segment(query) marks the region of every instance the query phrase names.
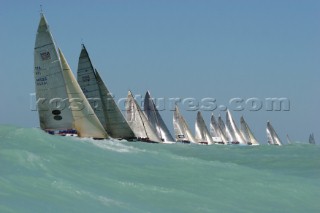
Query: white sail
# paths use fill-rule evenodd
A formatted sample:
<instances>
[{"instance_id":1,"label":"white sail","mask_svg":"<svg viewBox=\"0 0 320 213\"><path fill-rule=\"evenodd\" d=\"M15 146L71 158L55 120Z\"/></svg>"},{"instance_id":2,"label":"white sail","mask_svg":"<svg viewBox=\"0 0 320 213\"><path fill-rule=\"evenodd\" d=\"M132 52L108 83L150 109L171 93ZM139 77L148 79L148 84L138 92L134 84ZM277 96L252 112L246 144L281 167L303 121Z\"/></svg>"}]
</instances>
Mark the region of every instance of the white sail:
<instances>
[{"instance_id":1,"label":"white sail","mask_svg":"<svg viewBox=\"0 0 320 213\"><path fill-rule=\"evenodd\" d=\"M92 65L91 61L87 52L84 45L82 45L82 49L79 57L77 73L77 80L82 90L85 95L98 118L105 129L107 129L107 126L104 114L101 96L94 69Z\"/></svg>"},{"instance_id":2,"label":"white sail","mask_svg":"<svg viewBox=\"0 0 320 213\"><path fill-rule=\"evenodd\" d=\"M37 104L40 123L40 127L45 130L64 130L73 128L73 121L72 112L68 109L69 106L67 101L68 97L62 72L62 65L57 50L47 22L43 14L41 16L36 37L34 53L34 76L35 80Z\"/></svg>"},{"instance_id":3,"label":"white sail","mask_svg":"<svg viewBox=\"0 0 320 213\"><path fill-rule=\"evenodd\" d=\"M96 75L99 88L101 93L101 97L106 123L107 129L106 127L107 132L110 132L110 135L115 138L122 138L130 140L131 139L135 138L135 137L134 133L125 119L114 99L108 90L100 76L98 72L96 70Z\"/></svg>"},{"instance_id":4,"label":"white sail","mask_svg":"<svg viewBox=\"0 0 320 213\"><path fill-rule=\"evenodd\" d=\"M267 127L266 131L268 140L268 143L272 145L280 145L278 146L282 145L282 143L274 129L269 121L267 123Z\"/></svg>"},{"instance_id":5,"label":"white sail","mask_svg":"<svg viewBox=\"0 0 320 213\"><path fill-rule=\"evenodd\" d=\"M241 133L246 143L252 145L259 145L259 144L252 132L245 120L244 121L243 115L240 119L241 128L239 129L241 129Z\"/></svg>"},{"instance_id":6,"label":"white sail","mask_svg":"<svg viewBox=\"0 0 320 213\"><path fill-rule=\"evenodd\" d=\"M220 114L219 115L218 120L218 124L221 131L221 137L224 137L221 139L225 140L224 143L232 143L230 142L234 141L230 133L229 128L228 130Z\"/></svg>"},{"instance_id":7,"label":"white sail","mask_svg":"<svg viewBox=\"0 0 320 213\"><path fill-rule=\"evenodd\" d=\"M160 138L158 136L155 129L152 126L149 122L146 116L142 111L140 107L134 98L131 92L132 91L129 91L126 103L127 117L127 121L136 136L139 139L143 141L152 142L162 142Z\"/></svg>"},{"instance_id":8,"label":"white sail","mask_svg":"<svg viewBox=\"0 0 320 213\"><path fill-rule=\"evenodd\" d=\"M202 112L198 111L196 120L195 125L195 138L198 143L213 144L213 141L210 135L208 130L201 113Z\"/></svg>"},{"instance_id":9,"label":"white sail","mask_svg":"<svg viewBox=\"0 0 320 213\"><path fill-rule=\"evenodd\" d=\"M315 140L314 135L312 132L309 137L309 143L311 144L315 144Z\"/></svg>"},{"instance_id":10,"label":"white sail","mask_svg":"<svg viewBox=\"0 0 320 213\"><path fill-rule=\"evenodd\" d=\"M269 129L267 127L266 130L268 144L272 145L276 144L275 143L273 139Z\"/></svg>"},{"instance_id":11,"label":"white sail","mask_svg":"<svg viewBox=\"0 0 320 213\"><path fill-rule=\"evenodd\" d=\"M292 142L288 134L286 136L287 142L288 144L292 144Z\"/></svg>"},{"instance_id":12,"label":"white sail","mask_svg":"<svg viewBox=\"0 0 320 213\"><path fill-rule=\"evenodd\" d=\"M176 141L183 142L187 142L196 143L196 141L193 136L188 125L183 117L180 112L177 105L176 107L175 105L175 109L173 117L173 123L176 140Z\"/></svg>"},{"instance_id":13,"label":"white sail","mask_svg":"<svg viewBox=\"0 0 320 213\"><path fill-rule=\"evenodd\" d=\"M226 115L226 125L229 129L233 139L235 140L232 142L239 142L241 144L246 144L246 143L241 134L233 119L231 114L229 110L227 110Z\"/></svg>"},{"instance_id":14,"label":"white sail","mask_svg":"<svg viewBox=\"0 0 320 213\"><path fill-rule=\"evenodd\" d=\"M212 137L212 139L214 142L215 143L227 143L227 141L225 137L224 137L218 124L213 114L211 115L210 124L210 133Z\"/></svg>"},{"instance_id":15,"label":"white sail","mask_svg":"<svg viewBox=\"0 0 320 213\"><path fill-rule=\"evenodd\" d=\"M63 54L59 48L59 55L61 59L62 69L63 67L63 76L65 81L65 85L67 90L69 103L72 113L74 121L74 126L78 133L78 136L83 137L90 137L99 139L108 138L108 134L107 133L98 119L86 98L82 91L73 74Z\"/></svg>"},{"instance_id":16,"label":"white sail","mask_svg":"<svg viewBox=\"0 0 320 213\"><path fill-rule=\"evenodd\" d=\"M163 120L160 115L151 96L149 91L147 91L145 96L144 103L144 111L149 121L152 125L155 130L156 130L158 135L161 140L166 142L170 141L173 142L174 140L169 131Z\"/></svg>"},{"instance_id":17,"label":"white sail","mask_svg":"<svg viewBox=\"0 0 320 213\"><path fill-rule=\"evenodd\" d=\"M90 99L91 101L90 103L101 123L110 136L114 138L128 139L129 140L135 138L135 136L114 100L112 96L101 78L97 70L94 69L92 64L88 53L84 45L82 45L82 49L80 54L77 73L79 85L89 101Z\"/></svg>"}]
</instances>

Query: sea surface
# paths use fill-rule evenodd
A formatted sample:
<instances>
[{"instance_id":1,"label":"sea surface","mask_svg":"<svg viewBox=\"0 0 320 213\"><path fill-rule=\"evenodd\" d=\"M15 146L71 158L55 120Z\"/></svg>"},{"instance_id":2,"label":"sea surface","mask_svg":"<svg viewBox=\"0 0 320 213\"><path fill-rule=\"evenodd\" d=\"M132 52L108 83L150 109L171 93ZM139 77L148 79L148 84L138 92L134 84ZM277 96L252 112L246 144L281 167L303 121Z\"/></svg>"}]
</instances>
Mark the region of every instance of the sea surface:
<instances>
[{"instance_id":1,"label":"sea surface","mask_svg":"<svg viewBox=\"0 0 320 213\"><path fill-rule=\"evenodd\" d=\"M248 212L261 213L265 212L276 213L316 213L320 212L320 146L300 143L278 147L265 145L257 146L239 146L167 144L154 144L107 140L97 141L93 140L49 135L36 128L22 128L11 126L0 126L0 212L28 212L32 213L53 212L83 213L112 212L157 212L161 213L176 212L210 212L225 213Z\"/></svg>"}]
</instances>

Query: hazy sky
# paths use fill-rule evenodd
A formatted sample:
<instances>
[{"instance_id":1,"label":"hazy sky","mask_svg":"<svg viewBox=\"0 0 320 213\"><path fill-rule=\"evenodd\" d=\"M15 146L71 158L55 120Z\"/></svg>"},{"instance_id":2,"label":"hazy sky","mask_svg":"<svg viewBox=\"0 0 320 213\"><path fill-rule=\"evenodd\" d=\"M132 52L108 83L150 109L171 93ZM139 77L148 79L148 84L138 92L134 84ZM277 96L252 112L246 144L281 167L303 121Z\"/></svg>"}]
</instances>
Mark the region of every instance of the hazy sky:
<instances>
[{"instance_id":1,"label":"hazy sky","mask_svg":"<svg viewBox=\"0 0 320 213\"><path fill-rule=\"evenodd\" d=\"M319 85L320 79L320 1L309 1L280 0L268 1L246 0L211 1L207 0L151 0L59 1L6 1L0 0L1 81L0 88L2 100L0 106L0 124L11 124L24 127L39 127L37 112L30 111L30 93L34 93L33 62L33 51L41 3L53 35L57 44L63 51L75 74L82 40L86 46L92 60L108 87L116 98L126 97L129 88L135 94L144 94L146 90L150 90L152 96L158 98L193 98L199 101L203 98L215 98L217 106L223 105L227 106L231 98L257 98L263 101L267 98L284 97L290 99L290 111L266 111L264 105L260 111L251 111L247 108L243 111L231 111L237 123L243 114L260 142L266 142L265 128L267 119L271 122L283 141L287 132L293 140L307 140L309 133L314 132L316 139L320 140L319 112L320 106ZM186 111L185 105L180 105L183 114L193 130L196 111ZM161 113L170 130L172 130L172 112L168 109ZM208 125L211 112L206 111L202 113ZM225 113L217 108L213 114Z\"/></svg>"}]
</instances>

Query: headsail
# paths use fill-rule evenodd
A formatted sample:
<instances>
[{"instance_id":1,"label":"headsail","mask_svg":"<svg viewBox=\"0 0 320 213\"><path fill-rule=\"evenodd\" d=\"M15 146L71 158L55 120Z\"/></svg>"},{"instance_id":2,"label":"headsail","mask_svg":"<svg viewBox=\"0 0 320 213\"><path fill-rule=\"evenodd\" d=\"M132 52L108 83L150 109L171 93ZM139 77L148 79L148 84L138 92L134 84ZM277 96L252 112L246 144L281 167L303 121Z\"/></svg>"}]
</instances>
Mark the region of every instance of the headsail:
<instances>
[{"instance_id":1,"label":"headsail","mask_svg":"<svg viewBox=\"0 0 320 213\"><path fill-rule=\"evenodd\" d=\"M149 91L147 91L145 96L144 103L144 111L149 121L153 127L156 131L160 139L167 142L168 141L169 141L173 142L174 140L169 131L163 120L160 115L151 96Z\"/></svg>"},{"instance_id":2,"label":"headsail","mask_svg":"<svg viewBox=\"0 0 320 213\"><path fill-rule=\"evenodd\" d=\"M84 45L82 45L82 49L80 54L77 73L79 85L86 96L91 101L90 103L100 121L110 136L114 138L118 138L131 139L135 137L135 136L114 100L113 96L110 93L100 76L97 70L95 70L92 64L88 53Z\"/></svg>"},{"instance_id":3,"label":"headsail","mask_svg":"<svg viewBox=\"0 0 320 213\"><path fill-rule=\"evenodd\" d=\"M188 125L183 117L180 112L178 106L175 106L175 109L173 117L173 123L176 140L177 141L183 142L187 142L196 143L196 141L193 136Z\"/></svg>"},{"instance_id":4,"label":"headsail","mask_svg":"<svg viewBox=\"0 0 320 213\"><path fill-rule=\"evenodd\" d=\"M315 140L314 135L312 132L309 137L309 143L311 144L315 144Z\"/></svg>"},{"instance_id":5,"label":"headsail","mask_svg":"<svg viewBox=\"0 0 320 213\"><path fill-rule=\"evenodd\" d=\"M280 145L278 146L282 145L282 143L274 129L269 121L267 123L267 128L266 130L268 139L268 143L271 144L276 145Z\"/></svg>"},{"instance_id":6,"label":"headsail","mask_svg":"<svg viewBox=\"0 0 320 213\"><path fill-rule=\"evenodd\" d=\"M65 85L61 63L58 52L46 20L42 13L41 16L36 37L34 53L34 76L35 80L37 104L40 122L40 127L45 130L48 129L58 130L73 129L73 119L72 114L66 101L68 97Z\"/></svg>"},{"instance_id":7,"label":"headsail","mask_svg":"<svg viewBox=\"0 0 320 213\"><path fill-rule=\"evenodd\" d=\"M230 131L231 134L234 141L231 142L239 142L241 144L246 144L246 143L241 134L233 119L231 114L229 110L227 110L226 115L226 125Z\"/></svg>"},{"instance_id":8,"label":"headsail","mask_svg":"<svg viewBox=\"0 0 320 213\"><path fill-rule=\"evenodd\" d=\"M247 144L254 145L259 145L259 144L252 132L248 125L244 119L242 115L240 119L241 128L241 132Z\"/></svg>"},{"instance_id":9,"label":"headsail","mask_svg":"<svg viewBox=\"0 0 320 213\"><path fill-rule=\"evenodd\" d=\"M127 115L127 119L128 123L136 136L139 139L143 141L154 142L162 142L160 138L158 136L155 129L152 126L149 122L146 116L142 111L140 107L134 98L131 92L129 90L126 105Z\"/></svg>"},{"instance_id":10,"label":"headsail","mask_svg":"<svg viewBox=\"0 0 320 213\"><path fill-rule=\"evenodd\" d=\"M68 95L68 99L74 120L74 126L78 133L79 137L90 137L102 139L104 138L108 138L108 135L97 117L94 112L82 91L73 74L63 54L59 48L59 55L61 59L61 62L63 70L63 74Z\"/></svg>"},{"instance_id":11,"label":"headsail","mask_svg":"<svg viewBox=\"0 0 320 213\"><path fill-rule=\"evenodd\" d=\"M196 120L195 125L195 138L198 143L214 144L213 143L213 141L210 135L208 130L201 113L202 112L198 111Z\"/></svg>"}]
</instances>

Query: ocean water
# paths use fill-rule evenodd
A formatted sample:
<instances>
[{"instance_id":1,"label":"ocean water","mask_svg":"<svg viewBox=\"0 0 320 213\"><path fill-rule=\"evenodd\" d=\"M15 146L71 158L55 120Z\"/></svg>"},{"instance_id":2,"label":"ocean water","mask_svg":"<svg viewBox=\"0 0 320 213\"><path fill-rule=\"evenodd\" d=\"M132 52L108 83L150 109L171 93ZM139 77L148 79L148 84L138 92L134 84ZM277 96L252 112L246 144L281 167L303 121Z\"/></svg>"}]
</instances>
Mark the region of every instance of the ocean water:
<instances>
[{"instance_id":1,"label":"ocean water","mask_svg":"<svg viewBox=\"0 0 320 213\"><path fill-rule=\"evenodd\" d=\"M320 149L319 145L300 144L286 145L281 147L264 145L251 147L239 146L209 146L177 144L157 144L118 142L110 140L98 141L68 137L51 136L35 128L20 128L12 126L0 126L0 212L76 212L160 212L216 212L220 213L233 212L270 212L307 213L320 212Z\"/></svg>"}]
</instances>

